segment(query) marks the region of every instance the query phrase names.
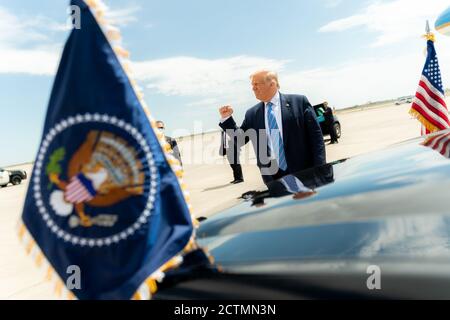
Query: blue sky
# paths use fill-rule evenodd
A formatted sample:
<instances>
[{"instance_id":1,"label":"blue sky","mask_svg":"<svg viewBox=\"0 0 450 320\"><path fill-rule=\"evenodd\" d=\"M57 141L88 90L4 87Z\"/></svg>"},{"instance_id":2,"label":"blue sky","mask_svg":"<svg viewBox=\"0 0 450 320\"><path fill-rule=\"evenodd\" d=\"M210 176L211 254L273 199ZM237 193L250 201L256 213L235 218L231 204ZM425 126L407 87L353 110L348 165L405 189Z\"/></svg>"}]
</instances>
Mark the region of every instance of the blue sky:
<instances>
[{"instance_id":1,"label":"blue sky","mask_svg":"<svg viewBox=\"0 0 450 320\"><path fill-rule=\"evenodd\" d=\"M237 120L241 121L245 110L256 103L251 91L248 76L254 71L265 67L279 71L282 92L306 94L313 104L328 100L332 106L339 108L406 95L414 94L424 61L425 40L421 39L426 18L433 24L436 18L449 4L447 0L379 0L375 1L337 0L281 0L270 4L257 0L233 0L223 1L201 0L182 1L106 0L110 19L121 29L124 45L131 53L135 78L144 90L145 98L154 116L165 121L169 133L176 136L185 133L217 128L219 105L230 104L234 106ZM34 160L40 138L49 96L60 53L69 32L65 27L68 1L60 0L0 0L0 121L0 166ZM438 35L436 46L440 60L444 86L450 87L446 80L450 81L450 38Z\"/></svg>"}]
</instances>

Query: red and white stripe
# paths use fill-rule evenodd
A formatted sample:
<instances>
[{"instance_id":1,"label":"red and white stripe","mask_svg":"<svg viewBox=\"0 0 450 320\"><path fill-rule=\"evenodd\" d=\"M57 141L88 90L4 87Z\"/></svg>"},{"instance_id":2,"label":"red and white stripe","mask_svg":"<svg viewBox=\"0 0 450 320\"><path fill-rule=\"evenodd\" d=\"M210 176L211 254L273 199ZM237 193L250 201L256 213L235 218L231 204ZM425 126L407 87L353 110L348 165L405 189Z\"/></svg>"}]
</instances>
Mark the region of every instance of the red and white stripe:
<instances>
[{"instance_id":1,"label":"red and white stripe","mask_svg":"<svg viewBox=\"0 0 450 320\"><path fill-rule=\"evenodd\" d=\"M429 134L430 132L422 123L421 128L421 134L422 136L425 135Z\"/></svg>"},{"instance_id":2,"label":"red and white stripe","mask_svg":"<svg viewBox=\"0 0 450 320\"><path fill-rule=\"evenodd\" d=\"M93 199L93 197L86 188L80 181L77 176L73 176L75 177L72 177L71 181L67 186L65 192L65 198L68 202L76 204L88 201L92 199Z\"/></svg>"},{"instance_id":3,"label":"red and white stripe","mask_svg":"<svg viewBox=\"0 0 450 320\"><path fill-rule=\"evenodd\" d=\"M448 132L444 134L438 134L429 138L422 144L433 149L437 151L444 156L448 158L450 158L450 132Z\"/></svg>"},{"instance_id":4,"label":"red and white stripe","mask_svg":"<svg viewBox=\"0 0 450 320\"><path fill-rule=\"evenodd\" d=\"M418 112L422 116L433 126L440 130L450 128L450 124L447 107L444 99L444 95L431 84L426 77L422 75L413 103L411 108Z\"/></svg>"}]
</instances>

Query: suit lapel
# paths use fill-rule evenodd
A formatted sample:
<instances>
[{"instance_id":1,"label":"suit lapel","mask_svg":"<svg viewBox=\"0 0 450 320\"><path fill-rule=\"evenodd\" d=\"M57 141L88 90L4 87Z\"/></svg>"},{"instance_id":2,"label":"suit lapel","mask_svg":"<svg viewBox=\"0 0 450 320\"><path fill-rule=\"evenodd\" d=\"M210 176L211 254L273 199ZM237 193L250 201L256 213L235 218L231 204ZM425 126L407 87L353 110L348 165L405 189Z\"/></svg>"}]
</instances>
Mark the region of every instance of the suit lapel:
<instances>
[{"instance_id":1,"label":"suit lapel","mask_svg":"<svg viewBox=\"0 0 450 320\"><path fill-rule=\"evenodd\" d=\"M265 141L267 144L268 138L266 133L265 116L265 107L264 102L261 102L258 107L256 111L255 118L255 126L257 138L257 152L259 155L262 141ZM267 146L265 146L266 152L266 156L269 156L269 151Z\"/></svg>"},{"instance_id":2,"label":"suit lapel","mask_svg":"<svg viewBox=\"0 0 450 320\"><path fill-rule=\"evenodd\" d=\"M283 94L280 93L281 114L282 122L283 140L283 144L285 148L285 152L286 151L286 147L289 135L288 132L288 128L289 122L288 120L291 116L291 107L286 98Z\"/></svg>"},{"instance_id":3,"label":"suit lapel","mask_svg":"<svg viewBox=\"0 0 450 320\"><path fill-rule=\"evenodd\" d=\"M263 102L261 102L257 109L256 114L256 123L255 125L257 129L265 129L265 107Z\"/></svg>"}]
</instances>

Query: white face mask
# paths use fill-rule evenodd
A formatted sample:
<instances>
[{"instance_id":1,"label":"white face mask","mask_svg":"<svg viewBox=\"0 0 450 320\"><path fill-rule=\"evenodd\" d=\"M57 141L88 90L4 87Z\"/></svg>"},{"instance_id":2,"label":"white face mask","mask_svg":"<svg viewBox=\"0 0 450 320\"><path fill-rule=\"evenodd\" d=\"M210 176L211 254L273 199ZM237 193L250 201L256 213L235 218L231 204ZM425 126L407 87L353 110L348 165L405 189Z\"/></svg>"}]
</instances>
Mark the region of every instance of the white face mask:
<instances>
[{"instance_id":1,"label":"white face mask","mask_svg":"<svg viewBox=\"0 0 450 320\"><path fill-rule=\"evenodd\" d=\"M158 128L159 132L164 133L164 130L166 129L162 128Z\"/></svg>"}]
</instances>

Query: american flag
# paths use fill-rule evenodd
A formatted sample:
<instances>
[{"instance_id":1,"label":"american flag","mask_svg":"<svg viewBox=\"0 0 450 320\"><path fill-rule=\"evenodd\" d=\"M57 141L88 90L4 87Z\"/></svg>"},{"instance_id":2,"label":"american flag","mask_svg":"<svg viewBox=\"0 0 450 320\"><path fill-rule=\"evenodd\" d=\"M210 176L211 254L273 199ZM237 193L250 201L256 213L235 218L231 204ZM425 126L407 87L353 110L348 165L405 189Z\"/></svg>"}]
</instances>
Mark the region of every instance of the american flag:
<instances>
[{"instance_id":1,"label":"american flag","mask_svg":"<svg viewBox=\"0 0 450 320\"><path fill-rule=\"evenodd\" d=\"M89 201L94 198L96 193L92 185L92 182L82 174L77 175L72 177L71 181L67 186L65 192L65 198L68 202L76 204Z\"/></svg>"},{"instance_id":2,"label":"american flag","mask_svg":"<svg viewBox=\"0 0 450 320\"><path fill-rule=\"evenodd\" d=\"M409 113L418 119L426 129L426 133L433 132L445 129L450 128L450 124L447 107L445 101L440 69L433 41L429 39L427 42L427 56L425 64L416 94Z\"/></svg>"},{"instance_id":3,"label":"american flag","mask_svg":"<svg viewBox=\"0 0 450 320\"><path fill-rule=\"evenodd\" d=\"M448 158L450 158L450 132L444 131L446 132L436 134L436 135L431 136L427 137L423 143L423 145L431 148L435 150L444 156Z\"/></svg>"}]
</instances>

